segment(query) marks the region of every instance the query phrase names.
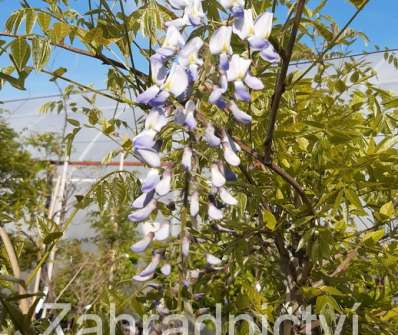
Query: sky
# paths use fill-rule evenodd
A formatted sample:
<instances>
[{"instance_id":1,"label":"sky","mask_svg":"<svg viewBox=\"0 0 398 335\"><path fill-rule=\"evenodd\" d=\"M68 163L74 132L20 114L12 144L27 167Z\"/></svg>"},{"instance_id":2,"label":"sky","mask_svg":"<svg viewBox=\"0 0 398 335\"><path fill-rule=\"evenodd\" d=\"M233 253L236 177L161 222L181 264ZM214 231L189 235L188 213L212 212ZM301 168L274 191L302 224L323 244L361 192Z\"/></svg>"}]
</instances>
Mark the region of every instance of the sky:
<instances>
[{"instance_id":1,"label":"sky","mask_svg":"<svg viewBox=\"0 0 398 335\"><path fill-rule=\"evenodd\" d=\"M368 5L352 24L352 28L366 33L370 40L368 45L359 40L353 47L353 52L370 51L375 50L375 44L382 48L398 48L397 26L398 20L398 0L371 0ZM107 66L98 66L98 61L77 55L72 54L56 49L50 62L48 68L54 70L60 66L64 66L68 68L68 76L79 82L86 84L93 84L99 88L105 88ZM0 92L0 101L8 100L12 99L55 94L59 93L53 82L48 82L48 77L34 73L26 82L27 91L19 91L7 85ZM324 12L334 17L341 27L351 17L355 10L353 6L349 4L348 0L330 0ZM4 25L7 18L19 5L19 0L0 0L0 30L4 30ZM83 12L87 1L83 0L70 0L71 6ZM133 8L134 0L127 0L127 7ZM37 0L29 1L32 5L44 2ZM5 65L5 61L0 58L0 67ZM320 0L311 0L311 3L316 4ZM139 62L138 67L143 66L143 62Z\"/></svg>"}]
</instances>

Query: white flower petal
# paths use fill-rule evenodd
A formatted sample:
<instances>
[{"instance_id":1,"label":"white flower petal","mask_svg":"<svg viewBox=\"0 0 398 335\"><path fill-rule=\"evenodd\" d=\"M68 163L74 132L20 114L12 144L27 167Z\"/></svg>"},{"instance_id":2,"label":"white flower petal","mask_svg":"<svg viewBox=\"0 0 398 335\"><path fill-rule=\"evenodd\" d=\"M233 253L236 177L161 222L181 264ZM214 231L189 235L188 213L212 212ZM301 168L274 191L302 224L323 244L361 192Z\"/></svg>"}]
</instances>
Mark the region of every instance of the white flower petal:
<instances>
[{"instance_id":1,"label":"white flower petal","mask_svg":"<svg viewBox=\"0 0 398 335\"><path fill-rule=\"evenodd\" d=\"M232 57L230 62L228 71L226 72L227 80L229 81L242 80L245 78L250 66L252 61L249 59L243 58L238 55L234 54Z\"/></svg>"},{"instance_id":2,"label":"white flower petal","mask_svg":"<svg viewBox=\"0 0 398 335\"><path fill-rule=\"evenodd\" d=\"M232 149L230 145L226 143L223 143L224 158L230 165L235 166L239 166L240 164L240 159Z\"/></svg>"},{"instance_id":3,"label":"white flower petal","mask_svg":"<svg viewBox=\"0 0 398 335\"><path fill-rule=\"evenodd\" d=\"M179 64L174 63L170 71L170 73L164 85L163 84L163 89L170 92L176 97L180 96L188 87L189 81L188 75L185 70L184 67Z\"/></svg>"},{"instance_id":4,"label":"white flower petal","mask_svg":"<svg viewBox=\"0 0 398 335\"><path fill-rule=\"evenodd\" d=\"M252 120L252 117L238 108L238 107L234 102L230 102L229 107L235 119L239 122L245 124L250 124Z\"/></svg>"},{"instance_id":5,"label":"white flower petal","mask_svg":"<svg viewBox=\"0 0 398 335\"><path fill-rule=\"evenodd\" d=\"M147 193L142 193L139 197L135 199L132 205L132 207L137 209L145 207L152 199L154 195L154 193L156 192L152 191Z\"/></svg>"},{"instance_id":6,"label":"white flower petal","mask_svg":"<svg viewBox=\"0 0 398 335\"><path fill-rule=\"evenodd\" d=\"M171 172L168 170L166 170L163 174L162 179L158 183L155 188L157 194L161 196L163 196L169 193L171 189Z\"/></svg>"},{"instance_id":7,"label":"white flower petal","mask_svg":"<svg viewBox=\"0 0 398 335\"><path fill-rule=\"evenodd\" d=\"M199 194L196 190L191 196L190 203L190 214L193 218L194 217L199 213Z\"/></svg>"},{"instance_id":8,"label":"white flower petal","mask_svg":"<svg viewBox=\"0 0 398 335\"><path fill-rule=\"evenodd\" d=\"M244 10L244 14L243 17L236 18L234 21L233 28L233 32L237 35L243 40L247 39L248 37L253 36L255 32L252 9L246 9L248 10Z\"/></svg>"},{"instance_id":9,"label":"white flower petal","mask_svg":"<svg viewBox=\"0 0 398 335\"><path fill-rule=\"evenodd\" d=\"M163 241L170 237L170 224L168 223L163 223L163 225L162 223L156 232L155 231L155 235L154 239L158 241Z\"/></svg>"},{"instance_id":10,"label":"white flower petal","mask_svg":"<svg viewBox=\"0 0 398 335\"><path fill-rule=\"evenodd\" d=\"M268 39L270 35L272 30L273 14L272 12L265 12L257 18L254 25L255 35L255 36L259 38Z\"/></svg>"},{"instance_id":11,"label":"white flower petal","mask_svg":"<svg viewBox=\"0 0 398 335\"><path fill-rule=\"evenodd\" d=\"M142 230L144 235L145 235L152 233L156 233L160 228L161 224L158 222L146 222L142 224Z\"/></svg>"},{"instance_id":12,"label":"white flower petal","mask_svg":"<svg viewBox=\"0 0 398 335\"><path fill-rule=\"evenodd\" d=\"M232 27L224 26L222 26L215 31L211 37L209 43L209 48L211 53L214 54L228 53L230 49L231 38L232 34Z\"/></svg>"},{"instance_id":13,"label":"white flower petal","mask_svg":"<svg viewBox=\"0 0 398 335\"><path fill-rule=\"evenodd\" d=\"M138 149L137 152L144 162L148 164L150 166L154 168L156 168L160 167L161 163L160 161L160 157L159 153L153 150L142 149Z\"/></svg>"},{"instance_id":14,"label":"white flower petal","mask_svg":"<svg viewBox=\"0 0 398 335\"><path fill-rule=\"evenodd\" d=\"M154 273L153 273L149 275L144 277L144 276L139 275L135 275L133 278L133 280L140 282L148 281L149 280L153 278Z\"/></svg>"},{"instance_id":15,"label":"white flower petal","mask_svg":"<svg viewBox=\"0 0 398 335\"><path fill-rule=\"evenodd\" d=\"M186 233L183 238L182 241L182 248L181 246L182 253L184 257L188 257L190 249L190 239L189 234Z\"/></svg>"},{"instance_id":16,"label":"white flower petal","mask_svg":"<svg viewBox=\"0 0 398 335\"><path fill-rule=\"evenodd\" d=\"M190 172L192 168L192 152L191 148L187 147L185 147L183 152L182 159L182 164L185 170Z\"/></svg>"},{"instance_id":17,"label":"white flower petal","mask_svg":"<svg viewBox=\"0 0 398 335\"><path fill-rule=\"evenodd\" d=\"M206 260L208 264L212 265L216 265L216 266L221 264L222 262L222 260L215 256L211 254L207 253L206 256Z\"/></svg>"},{"instance_id":18,"label":"white flower petal","mask_svg":"<svg viewBox=\"0 0 398 335\"><path fill-rule=\"evenodd\" d=\"M212 220L221 220L224 216L223 211L219 209L211 202L209 203L208 212L209 218Z\"/></svg>"},{"instance_id":19,"label":"white flower petal","mask_svg":"<svg viewBox=\"0 0 398 335\"><path fill-rule=\"evenodd\" d=\"M235 205L238 203L237 199L232 196L225 188L220 188L220 197L222 201L226 204L231 205Z\"/></svg>"},{"instance_id":20,"label":"white flower petal","mask_svg":"<svg viewBox=\"0 0 398 335\"><path fill-rule=\"evenodd\" d=\"M163 275L168 276L170 275L171 271L171 265L167 263L168 264L164 264L161 268L160 270Z\"/></svg>"},{"instance_id":21,"label":"white flower petal","mask_svg":"<svg viewBox=\"0 0 398 335\"><path fill-rule=\"evenodd\" d=\"M226 181L225 177L224 176L221 172L217 165L213 163L211 166L211 183L216 187L220 187L224 185Z\"/></svg>"}]
</instances>

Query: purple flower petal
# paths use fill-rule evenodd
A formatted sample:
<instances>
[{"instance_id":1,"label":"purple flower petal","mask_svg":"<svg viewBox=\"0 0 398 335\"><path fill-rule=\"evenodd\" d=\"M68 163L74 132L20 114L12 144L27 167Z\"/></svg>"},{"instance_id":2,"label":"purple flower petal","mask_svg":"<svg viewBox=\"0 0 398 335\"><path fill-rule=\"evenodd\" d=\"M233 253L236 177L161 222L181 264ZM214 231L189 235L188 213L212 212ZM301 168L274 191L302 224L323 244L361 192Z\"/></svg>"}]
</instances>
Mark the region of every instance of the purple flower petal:
<instances>
[{"instance_id":1,"label":"purple flower petal","mask_svg":"<svg viewBox=\"0 0 398 335\"><path fill-rule=\"evenodd\" d=\"M159 171L156 169L151 169L148 173L146 177L141 186L141 190L143 193L147 193L155 189L156 185L159 183L160 179Z\"/></svg>"},{"instance_id":2,"label":"purple flower petal","mask_svg":"<svg viewBox=\"0 0 398 335\"><path fill-rule=\"evenodd\" d=\"M171 189L171 172L168 170L166 170L163 174L162 179L157 184L155 188L157 194L161 196L163 196L169 193Z\"/></svg>"},{"instance_id":3,"label":"purple flower petal","mask_svg":"<svg viewBox=\"0 0 398 335\"><path fill-rule=\"evenodd\" d=\"M268 40L254 36L253 36L248 39L250 46L250 47L252 50L253 51L260 51L265 48L270 44Z\"/></svg>"},{"instance_id":4,"label":"purple flower petal","mask_svg":"<svg viewBox=\"0 0 398 335\"><path fill-rule=\"evenodd\" d=\"M160 89L158 86L154 85L148 88L148 89L137 96L136 99L137 102L143 104L148 104L151 100L155 98L158 93L159 93Z\"/></svg>"},{"instance_id":5,"label":"purple flower petal","mask_svg":"<svg viewBox=\"0 0 398 335\"><path fill-rule=\"evenodd\" d=\"M244 10L243 16L238 17L234 20L233 31L234 33L240 37L240 39L244 40L254 34L254 25L253 14L252 9L246 9L248 10Z\"/></svg>"},{"instance_id":6,"label":"purple flower petal","mask_svg":"<svg viewBox=\"0 0 398 335\"><path fill-rule=\"evenodd\" d=\"M238 107L234 102L230 102L229 107L235 119L239 122L245 124L250 124L252 120L251 116L247 114L238 108Z\"/></svg>"},{"instance_id":7,"label":"purple flower petal","mask_svg":"<svg viewBox=\"0 0 398 335\"><path fill-rule=\"evenodd\" d=\"M154 273L153 273L149 275L144 277L144 276L139 275L135 275L133 278L133 280L140 282L148 281L149 280L153 278Z\"/></svg>"},{"instance_id":8,"label":"purple flower petal","mask_svg":"<svg viewBox=\"0 0 398 335\"><path fill-rule=\"evenodd\" d=\"M141 253L145 251L152 241L154 237L154 235L155 234L151 233L147 235L142 239L131 246L131 250L136 253Z\"/></svg>"},{"instance_id":9,"label":"purple flower petal","mask_svg":"<svg viewBox=\"0 0 398 335\"><path fill-rule=\"evenodd\" d=\"M263 59L271 63L277 63L280 61L280 57L278 53L275 51L274 47L270 44L268 47L263 49L260 54Z\"/></svg>"},{"instance_id":10,"label":"purple flower petal","mask_svg":"<svg viewBox=\"0 0 398 335\"><path fill-rule=\"evenodd\" d=\"M229 67L229 58L227 54L223 53L221 53L219 59L219 69L222 71L228 71Z\"/></svg>"},{"instance_id":11,"label":"purple flower petal","mask_svg":"<svg viewBox=\"0 0 398 335\"><path fill-rule=\"evenodd\" d=\"M144 208L140 209L137 210L131 213L128 217L129 220L134 222L138 222L143 221L148 218L151 214L156 208L157 207L156 202L153 198Z\"/></svg>"},{"instance_id":12,"label":"purple flower petal","mask_svg":"<svg viewBox=\"0 0 398 335\"><path fill-rule=\"evenodd\" d=\"M156 192L152 191L148 193L142 193L139 197L135 199L132 205L132 207L137 209L145 207L152 199L154 195L154 193Z\"/></svg>"},{"instance_id":13,"label":"purple flower petal","mask_svg":"<svg viewBox=\"0 0 398 335\"><path fill-rule=\"evenodd\" d=\"M165 59L165 57L159 54L155 54L151 56L150 61L151 65L152 79L155 84L160 85L163 83L167 76L169 71L167 67L164 65Z\"/></svg>"},{"instance_id":14,"label":"purple flower petal","mask_svg":"<svg viewBox=\"0 0 398 335\"><path fill-rule=\"evenodd\" d=\"M186 116L185 123L186 126L191 130L195 129L197 125L197 122L194 116L194 114L193 112L189 112Z\"/></svg>"},{"instance_id":15,"label":"purple flower petal","mask_svg":"<svg viewBox=\"0 0 398 335\"><path fill-rule=\"evenodd\" d=\"M148 102L148 106L149 105L152 107L159 107L164 105L166 101L169 97L170 96L169 92L162 90L155 96L155 97Z\"/></svg>"},{"instance_id":16,"label":"purple flower petal","mask_svg":"<svg viewBox=\"0 0 398 335\"><path fill-rule=\"evenodd\" d=\"M199 213L199 194L196 190L191 196L190 203L190 214L193 218L194 217Z\"/></svg>"},{"instance_id":17,"label":"purple flower petal","mask_svg":"<svg viewBox=\"0 0 398 335\"><path fill-rule=\"evenodd\" d=\"M161 255L160 254L155 252L152 258L152 260L147 266L139 275L141 277L146 277L154 273L159 264L161 259Z\"/></svg>"},{"instance_id":18,"label":"purple flower petal","mask_svg":"<svg viewBox=\"0 0 398 335\"><path fill-rule=\"evenodd\" d=\"M261 90L265 87L264 86L261 80L253 76L251 76L248 72L244 80L244 81L248 87L249 87L254 90Z\"/></svg>"},{"instance_id":19,"label":"purple flower petal","mask_svg":"<svg viewBox=\"0 0 398 335\"><path fill-rule=\"evenodd\" d=\"M139 134L133 138L133 145L135 149L148 149L152 148L155 144L154 136L155 137L156 136L156 132L154 130L150 129L146 129Z\"/></svg>"},{"instance_id":20,"label":"purple flower petal","mask_svg":"<svg viewBox=\"0 0 398 335\"><path fill-rule=\"evenodd\" d=\"M211 166L211 183L216 187L220 187L224 185L226 181L224 176L221 172L218 166L218 165L213 163Z\"/></svg>"},{"instance_id":21,"label":"purple flower petal","mask_svg":"<svg viewBox=\"0 0 398 335\"><path fill-rule=\"evenodd\" d=\"M220 197L222 201L226 204L231 205L235 205L239 202L224 188L220 188Z\"/></svg>"},{"instance_id":22,"label":"purple flower petal","mask_svg":"<svg viewBox=\"0 0 398 335\"><path fill-rule=\"evenodd\" d=\"M235 90L234 95L236 99L246 101L250 101L251 97L250 93L248 89L241 80L238 80L234 82L234 86Z\"/></svg>"}]
</instances>

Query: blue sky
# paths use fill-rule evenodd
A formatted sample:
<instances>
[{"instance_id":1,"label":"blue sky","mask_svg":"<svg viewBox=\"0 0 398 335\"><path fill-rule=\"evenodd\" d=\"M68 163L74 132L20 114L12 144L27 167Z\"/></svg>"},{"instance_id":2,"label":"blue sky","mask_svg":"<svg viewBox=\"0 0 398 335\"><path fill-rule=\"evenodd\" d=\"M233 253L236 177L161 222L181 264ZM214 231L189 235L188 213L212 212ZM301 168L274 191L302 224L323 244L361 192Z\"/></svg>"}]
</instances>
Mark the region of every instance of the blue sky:
<instances>
[{"instance_id":1,"label":"blue sky","mask_svg":"<svg viewBox=\"0 0 398 335\"><path fill-rule=\"evenodd\" d=\"M375 50L375 44L381 47L398 48L397 26L398 20L398 0L370 0L369 4L366 8L354 22L352 26L354 29L365 32L370 37L370 43L366 46L361 40L353 46L355 52ZM68 76L78 81L86 84L91 83L100 88L105 87L106 66L98 66L98 61L75 55L56 49L52 60L48 68L55 69L62 65L68 67ZM26 83L27 91L18 91L8 86L0 91L0 100L4 100L42 95L55 94L58 92L54 84L48 81L48 78L42 75L35 74L30 77ZM325 10L326 13L334 17L341 26L351 17L355 9L348 2L348 0L330 0ZM0 0L0 20L1 30L3 29L5 21L12 11L18 8L19 1L15 0ZM82 10L87 1L83 0L69 0L73 7ZM127 3L132 7L134 2L133 0L127 0ZM36 0L32 0L32 4L42 3L42 1ZM312 3L318 3L320 0L312 0ZM0 60L0 66L4 65L4 61Z\"/></svg>"}]
</instances>

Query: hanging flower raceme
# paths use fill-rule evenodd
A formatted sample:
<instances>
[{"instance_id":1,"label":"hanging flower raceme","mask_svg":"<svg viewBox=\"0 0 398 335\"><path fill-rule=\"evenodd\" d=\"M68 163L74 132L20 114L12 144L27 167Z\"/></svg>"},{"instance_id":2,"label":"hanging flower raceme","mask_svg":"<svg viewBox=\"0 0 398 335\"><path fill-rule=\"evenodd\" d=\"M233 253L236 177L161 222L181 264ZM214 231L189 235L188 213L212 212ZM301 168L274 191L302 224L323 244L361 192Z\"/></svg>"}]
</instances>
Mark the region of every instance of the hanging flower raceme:
<instances>
[{"instance_id":1,"label":"hanging flower raceme","mask_svg":"<svg viewBox=\"0 0 398 335\"><path fill-rule=\"evenodd\" d=\"M206 21L201 0L166 0L179 16L175 20L167 22L167 31L161 45L150 58L152 86L136 97L137 103L151 107L146 117L144 129L132 139L135 155L149 166L150 170L141 183L141 194L132 202L133 212L128 216L130 220L142 226L143 238L131 246L132 252L143 253L156 241L164 241L171 236L169 222L160 223L151 221L159 208L164 208L162 202L167 202L173 192L172 185L177 184L181 177L188 178L188 188L181 193L188 198L188 211L193 223L200 225L203 214L221 233L235 233L221 222L228 214L227 207L239 204L229 183L238 179L231 169L241 165L240 147L232 138L218 119L216 124L210 115L200 115L201 102L193 93L202 88L203 80L207 89L212 84L208 102L231 114L235 121L244 125L250 125L252 120L245 103L251 100L251 90L262 90L264 86L262 81L253 75L251 69L253 52L259 52L263 59L272 63L279 61L279 57L269 40L272 28L273 13L264 13L254 18L253 9L244 9L245 0L217 0L229 16L210 36L207 45L197 34L192 38L185 39L182 30L186 36L196 27ZM170 276L172 267L164 251L153 250L151 262L133 278L138 281L146 281L152 279L157 269L165 276ZM180 144L172 149L177 151L181 160L172 166L161 164L164 154L158 151L164 146L164 135L159 133L170 123L180 125L171 137ZM188 224L179 233L180 253L184 260L190 256L195 238ZM204 47L218 59L216 78L203 72L202 68L204 63L202 56ZM185 270L183 285L187 287L195 283L202 270ZM250 53L234 54L232 39L245 41L250 47ZM203 260L217 271L223 261L212 254L206 253ZM205 166L206 157L201 157L201 147L204 143L210 147L209 166ZM204 179L209 179L207 184L200 183ZM181 202L176 201L178 210Z\"/></svg>"}]
</instances>

